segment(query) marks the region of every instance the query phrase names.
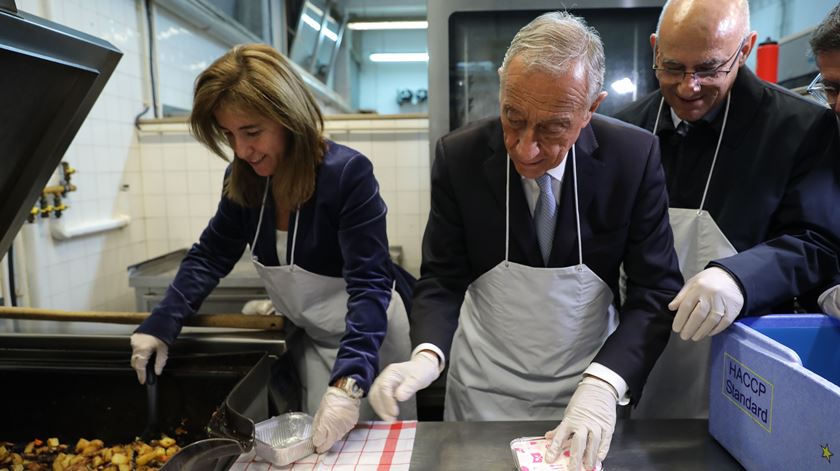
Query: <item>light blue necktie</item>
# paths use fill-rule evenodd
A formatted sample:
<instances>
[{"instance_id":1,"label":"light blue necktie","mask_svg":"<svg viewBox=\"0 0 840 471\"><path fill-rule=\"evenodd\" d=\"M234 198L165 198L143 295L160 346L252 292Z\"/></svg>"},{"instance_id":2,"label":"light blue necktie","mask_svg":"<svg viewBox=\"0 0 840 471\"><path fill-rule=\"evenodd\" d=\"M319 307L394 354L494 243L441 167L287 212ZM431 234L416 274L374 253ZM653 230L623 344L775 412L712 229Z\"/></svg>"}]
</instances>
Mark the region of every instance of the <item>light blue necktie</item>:
<instances>
[{"instance_id":1,"label":"light blue necktie","mask_svg":"<svg viewBox=\"0 0 840 471\"><path fill-rule=\"evenodd\" d=\"M552 179L547 173L535 179L541 191L534 212L535 227L542 256L545 264L547 264L552 249L557 207L551 184Z\"/></svg>"}]
</instances>

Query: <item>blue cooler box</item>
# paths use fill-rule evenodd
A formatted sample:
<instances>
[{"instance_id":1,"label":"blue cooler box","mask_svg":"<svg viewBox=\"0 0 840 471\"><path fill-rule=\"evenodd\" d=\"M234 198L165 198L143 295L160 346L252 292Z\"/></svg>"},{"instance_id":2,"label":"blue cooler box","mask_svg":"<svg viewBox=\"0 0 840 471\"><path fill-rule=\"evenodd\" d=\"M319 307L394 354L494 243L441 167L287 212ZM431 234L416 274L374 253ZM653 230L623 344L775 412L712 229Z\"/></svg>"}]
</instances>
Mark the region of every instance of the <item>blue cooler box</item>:
<instances>
[{"instance_id":1,"label":"blue cooler box","mask_svg":"<svg viewBox=\"0 0 840 471\"><path fill-rule=\"evenodd\" d=\"M735 323L724 332L712 338L709 425L711 435L719 442L748 470L840 470L840 321L826 315L774 315L744 319Z\"/></svg>"}]
</instances>

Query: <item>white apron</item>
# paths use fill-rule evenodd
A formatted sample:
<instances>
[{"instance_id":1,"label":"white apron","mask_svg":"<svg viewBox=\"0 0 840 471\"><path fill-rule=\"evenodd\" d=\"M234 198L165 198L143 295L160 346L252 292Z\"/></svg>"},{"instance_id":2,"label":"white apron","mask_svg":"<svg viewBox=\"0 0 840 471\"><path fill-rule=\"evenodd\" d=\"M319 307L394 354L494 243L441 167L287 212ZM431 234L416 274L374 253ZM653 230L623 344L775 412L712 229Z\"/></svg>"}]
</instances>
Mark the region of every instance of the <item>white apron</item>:
<instances>
[{"instance_id":1,"label":"white apron","mask_svg":"<svg viewBox=\"0 0 840 471\"><path fill-rule=\"evenodd\" d=\"M288 266L265 266L258 261L254 251L262 220L268 188L268 179L266 187L256 233L251 246L252 261L276 310L304 332L291 342L290 352L302 384L302 411L314 415L327 388L341 338L345 333L348 296L344 279L340 277L330 277L310 272L294 264L296 238L300 211L296 213L295 226L292 238L291 259ZM379 371L390 363L407 361L410 356L409 326L405 307L399 294L392 288L391 301L386 312L388 319L387 333L379 351ZM416 419L416 404L413 398L400 405L400 419ZM359 420L376 420L376 415L365 397L361 405Z\"/></svg>"},{"instance_id":2,"label":"white apron","mask_svg":"<svg viewBox=\"0 0 840 471\"><path fill-rule=\"evenodd\" d=\"M579 262L577 266L558 268L537 268L509 262L509 192L510 166L508 162L507 180L505 260L475 280L468 288L460 312L459 325L454 335L446 391L444 421L529 420L562 419L565 408L586 369L608 336L617 328L618 318L612 303L613 295L608 286L582 262L582 246L578 243ZM574 145L571 153L575 188L577 188ZM580 242L580 230L577 195L575 194L578 238Z\"/></svg>"},{"instance_id":3,"label":"white apron","mask_svg":"<svg viewBox=\"0 0 840 471\"><path fill-rule=\"evenodd\" d=\"M707 337L697 342L682 340L677 333L672 332L669 342L651 372L638 405L631 413L631 418L708 418L709 396L709 359L711 338ZM729 107L729 96L727 98L722 127L699 209L669 208L669 218L681 272L686 281L704 269L710 261L735 255L736 251L707 211L703 209L727 119ZM656 132L664 100L663 97L652 132Z\"/></svg>"}]
</instances>

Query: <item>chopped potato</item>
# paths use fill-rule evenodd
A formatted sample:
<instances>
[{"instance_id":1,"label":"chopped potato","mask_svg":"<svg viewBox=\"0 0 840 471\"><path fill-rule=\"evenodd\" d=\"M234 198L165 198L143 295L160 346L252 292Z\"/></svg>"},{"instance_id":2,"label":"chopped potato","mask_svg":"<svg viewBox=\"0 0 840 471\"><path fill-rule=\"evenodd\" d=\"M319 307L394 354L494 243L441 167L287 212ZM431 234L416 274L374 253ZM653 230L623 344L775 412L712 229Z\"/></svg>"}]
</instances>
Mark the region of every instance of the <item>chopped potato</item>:
<instances>
[{"instance_id":1,"label":"chopped potato","mask_svg":"<svg viewBox=\"0 0 840 471\"><path fill-rule=\"evenodd\" d=\"M36 439L24 445L22 454L14 452L13 443L0 442L0 471L157 471L169 458L181 449L174 440L163 435L160 439L145 443L137 439L131 443L106 447L101 440L88 440L81 437L73 447L61 443L57 438L50 438L45 441Z\"/></svg>"}]
</instances>

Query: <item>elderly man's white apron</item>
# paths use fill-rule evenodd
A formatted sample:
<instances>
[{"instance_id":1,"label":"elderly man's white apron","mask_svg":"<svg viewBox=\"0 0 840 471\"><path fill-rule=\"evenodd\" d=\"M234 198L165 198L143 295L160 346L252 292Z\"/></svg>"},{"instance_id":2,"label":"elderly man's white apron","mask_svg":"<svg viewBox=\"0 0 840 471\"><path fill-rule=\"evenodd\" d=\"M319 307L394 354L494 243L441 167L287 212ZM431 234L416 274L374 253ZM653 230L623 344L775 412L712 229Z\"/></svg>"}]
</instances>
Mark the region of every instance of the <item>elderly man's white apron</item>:
<instances>
[{"instance_id":1,"label":"elderly man's white apron","mask_svg":"<svg viewBox=\"0 0 840 471\"><path fill-rule=\"evenodd\" d=\"M453 338L446 392L444 419L474 421L540 419L560 419L583 373L608 337L617 327L617 315L612 305L613 295L607 284L583 263L581 246L578 242L579 265L560 268L536 268L508 261L509 231L509 196L510 162L508 164L506 215L506 241L505 260L478 278L469 286L460 312L459 325ZM575 186L577 190L575 155L574 146L571 152ZM577 198L575 194L575 207L578 214ZM577 229L580 242L580 228L578 222Z\"/></svg>"}]
</instances>

